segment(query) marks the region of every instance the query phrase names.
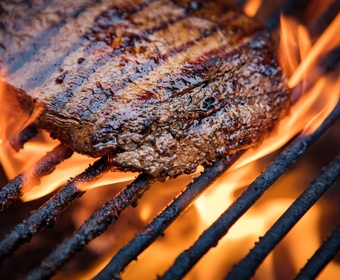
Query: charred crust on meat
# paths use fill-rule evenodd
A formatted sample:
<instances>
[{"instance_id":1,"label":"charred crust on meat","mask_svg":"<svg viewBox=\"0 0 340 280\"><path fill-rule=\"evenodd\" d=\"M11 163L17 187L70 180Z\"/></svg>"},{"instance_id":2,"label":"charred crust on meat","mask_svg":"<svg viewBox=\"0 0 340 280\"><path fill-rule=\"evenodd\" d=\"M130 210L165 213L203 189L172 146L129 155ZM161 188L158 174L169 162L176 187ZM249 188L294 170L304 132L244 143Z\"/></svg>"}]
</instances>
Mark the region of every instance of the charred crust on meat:
<instances>
[{"instance_id":1,"label":"charred crust on meat","mask_svg":"<svg viewBox=\"0 0 340 280\"><path fill-rule=\"evenodd\" d=\"M26 15L17 10L17 20L14 24L15 28L25 30L29 36L22 38L10 37L6 25L0 26L0 35L5 38L0 49L0 60L10 67L8 82L12 84L24 112L32 113L37 106L43 109L37 121L38 128L48 131L67 146L80 153L95 157L110 155L110 162L119 169L144 172L159 178L175 177L181 174L194 172L198 165L209 164L221 156L228 156L238 150L256 146L273 130L277 122L288 114L291 101L291 95L282 72L276 61L275 46L269 34L253 19L247 17L228 0L161 0L157 1L139 0L94 2L91 6L84 5L84 0L72 2L68 9L58 11L60 17L57 23L47 21L40 27L25 28L26 24L38 16L46 17L36 6L28 10ZM13 15L5 14L2 22L9 23ZM47 40L43 41L40 34L46 34Z\"/></svg>"}]
</instances>

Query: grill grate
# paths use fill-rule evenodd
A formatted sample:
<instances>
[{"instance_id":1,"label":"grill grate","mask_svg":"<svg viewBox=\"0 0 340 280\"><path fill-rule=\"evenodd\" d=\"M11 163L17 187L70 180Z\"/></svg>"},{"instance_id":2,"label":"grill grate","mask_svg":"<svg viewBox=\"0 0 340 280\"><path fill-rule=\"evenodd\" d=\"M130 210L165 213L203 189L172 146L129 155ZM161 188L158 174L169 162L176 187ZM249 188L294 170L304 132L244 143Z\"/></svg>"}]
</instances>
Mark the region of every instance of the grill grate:
<instances>
[{"instance_id":1,"label":"grill grate","mask_svg":"<svg viewBox=\"0 0 340 280\"><path fill-rule=\"evenodd\" d=\"M162 234L167 227L182 213L183 213L198 196L232 165L231 164L242 154L242 151L229 160L222 159L212 166L206 169L206 171L192 183L187 186L185 190L148 225L140 232L136 236L129 244L121 249L115 256L110 263L109 267L96 277L96 279L106 279L118 274L131 262L136 259L139 254L143 251Z\"/></svg>"},{"instance_id":2,"label":"grill grate","mask_svg":"<svg viewBox=\"0 0 340 280\"><path fill-rule=\"evenodd\" d=\"M287 210L277 221L272 227L259 241L246 257L236 266L233 269L228 276L227 279L247 279L251 277L267 255L271 252L278 243L314 204L335 182L340 177L340 155L338 155L333 162L329 165L324 173L312 182L310 186Z\"/></svg>"},{"instance_id":3,"label":"grill grate","mask_svg":"<svg viewBox=\"0 0 340 280\"><path fill-rule=\"evenodd\" d=\"M281 175L339 118L340 114L340 101L325 121L313 134L300 136L290 144L221 216L211 227L206 230L192 246L181 254L172 266L160 279L181 279L209 249L216 245L219 239L223 237L231 227ZM141 174L137 179L104 205L77 231L70 237L66 239L34 270L29 274L27 279L47 279L53 275L90 241L100 235L112 224L118 219L120 213L129 205L135 203L155 181ZM243 153L239 153L233 157L218 161L193 182L187 186L183 192L148 225L133 238L128 245L122 248L95 279L119 278L120 274L128 264L137 258L139 254L160 236L169 225L217 178ZM232 271L228 278L233 279L247 279L252 275L263 260L290 229L324 192L333 184L340 174L340 157L338 156L322 175L316 179L306 191L302 194L242 261ZM76 199L84 193L77 188L79 183L83 184L96 180L110 169L109 161L105 158L101 158L84 172L77 176L28 218L14 228L0 243L0 260L2 261L24 243L29 241L36 233L55 222L61 212ZM317 274L335 255L339 249L339 242L335 237L340 233L338 228L308 263L298 277L303 277L307 274ZM318 257L324 251L328 252L326 256Z\"/></svg>"},{"instance_id":4,"label":"grill grate","mask_svg":"<svg viewBox=\"0 0 340 280\"><path fill-rule=\"evenodd\" d=\"M27 279L45 279L55 274L57 270L67 263L77 252L82 250L87 243L103 233L107 229L109 225L114 224L119 217L120 213L128 206L137 201L149 188L153 184L155 180L143 174L141 174L137 179L104 205L88 219L86 223L82 226L70 237L64 240L64 242L58 246L56 250L51 253L37 268L28 275Z\"/></svg>"},{"instance_id":5,"label":"grill grate","mask_svg":"<svg viewBox=\"0 0 340 280\"><path fill-rule=\"evenodd\" d=\"M322 270L336 255L340 249L340 223L328 238L326 239L322 245L315 253L307 263L301 270L299 274L297 275L296 280L311 279L315 279L316 277Z\"/></svg>"},{"instance_id":6,"label":"grill grate","mask_svg":"<svg viewBox=\"0 0 340 280\"><path fill-rule=\"evenodd\" d=\"M310 135L297 138L284 152L280 154L277 158L246 190L221 216L209 229L204 232L191 248L181 254L177 259L175 263L161 279L179 279L211 248L216 245L217 240L221 239L235 222L238 218L242 216L271 185L297 160L318 137L323 134L328 127L340 116L340 101L333 111L317 131ZM246 279L253 274L252 265L256 267L260 264L258 263L259 257L255 255L246 265L242 265L235 273L237 276L231 279ZM262 261L266 255L268 255L273 248L286 234L279 227L274 236L278 239L274 246L268 247L260 261ZM335 174L333 181L326 186L330 188L339 175L339 166L337 166L338 173ZM252 274L247 277L240 277L246 271ZM315 193L314 197L317 199L323 194L321 193ZM259 247L265 239L263 237ZM310 203L313 201L310 198Z\"/></svg>"},{"instance_id":7,"label":"grill grate","mask_svg":"<svg viewBox=\"0 0 340 280\"><path fill-rule=\"evenodd\" d=\"M37 162L30 168L17 176L7 184L0 190L0 212L4 211L13 204L16 200L22 196L24 187L27 190L34 186L38 184L39 180L43 177L53 172L54 168L64 160L68 158L72 155L73 151L71 149L67 148L60 144L50 152L49 152L41 159Z\"/></svg>"}]
</instances>

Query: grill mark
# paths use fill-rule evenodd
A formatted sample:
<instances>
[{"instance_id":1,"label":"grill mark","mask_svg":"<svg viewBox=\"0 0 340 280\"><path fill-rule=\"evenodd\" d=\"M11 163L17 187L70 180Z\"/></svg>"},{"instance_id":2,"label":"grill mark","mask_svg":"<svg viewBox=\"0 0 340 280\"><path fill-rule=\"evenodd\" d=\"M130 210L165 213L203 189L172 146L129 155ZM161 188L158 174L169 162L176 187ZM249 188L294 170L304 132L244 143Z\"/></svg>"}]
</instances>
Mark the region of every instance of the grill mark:
<instances>
[{"instance_id":1,"label":"grill mark","mask_svg":"<svg viewBox=\"0 0 340 280\"><path fill-rule=\"evenodd\" d=\"M132 72L127 73L127 75L119 75L119 73L117 77L110 77L110 80L101 81L101 84L110 84L114 83L115 85L111 86L110 91L113 94L124 89L128 84L146 76L151 71L155 70L155 67L158 67L165 63L168 58L176 54L181 52L206 38L209 35L217 31L217 26L213 26L213 28L209 30L203 30L200 36L190 41L185 42L181 45L168 50L165 54L154 57L147 59L145 63L133 68ZM91 84L94 85L97 79L96 76L104 75L105 71L113 66L114 68L115 62L111 61L106 64L90 77L92 81ZM175 23L184 19L186 15L179 17L172 22ZM125 55L127 50L123 48ZM119 56L118 61L123 58ZM117 80L120 76L122 79ZM89 85L90 89L93 86ZM159 30L156 28L152 30ZM110 72L111 70L106 71ZM133 64L136 62L132 62Z\"/></svg>"},{"instance_id":2,"label":"grill mark","mask_svg":"<svg viewBox=\"0 0 340 280\"><path fill-rule=\"evenodd\" d=\"M20 8L25 9L26 7L26 12L24 13L24 17L17 16L16 18L16 22L18 22L21 20L25 21L26 17L30 11L30 15L35 14L35 13L44 9L52 2L55 0L47 0L39 6L35 3L33 3L33 0L29 0L31 1L24 1L19 4L21 5L25 5L24 7L20 6L16 6L16 10ZM10 31L4 28L5 24L2 22L0 22L0 27L1 31L5 33L5 35L12 35L14 34ZM4 17L8 15L8 11L6 14L4 9L0 5L0 17ZM24 34L26 33L24 29L20 28L20 32ZM20 27L27 28L29 27L23 23ZM12 1L6 1L5 5L8 4L14 4L10 2Z\"/></svg>"},{"instance_id":3,"label":"grill mark","mask_svg":"<svg viewBox=\"0 0 340 280\"><path fill-rule=\"evenodd\" d=\"M166 63L167 59L175 55L184 51L184 50L194 46L194 44L198 43L205 39L210 35L212 35L217 32L220 26L215 25L209 30L203 30L203 32L200 37L191 41L186 42L179 46L168 50L167 53L164 54L160 57L159 62L157 66L160 67L165 63ZM137 79L142 78L148 74L152 70L153 71L158 69L149 69L150 71L145 71L140 74L142 75L136 75L132 78L134 79L129 79L123 80L123 84L127 84L127 81L131 82L135 82ZM174 22L173 22L169 24L174 24L188 16L189 15L185 14L184 15L177 18ZM147 93L146 91L143 98L139 97L140 100L145 99L147 99L151 97L149 90ZM235 14L234 16L230 18L230 22L241 16L240 14ZM200 11L197 9L188 9L188 11L196 12ZM118 90L123 90L124 88L123 86L122 88L118 88ZM228 23L228 21L224 21L224 25ZM155 29L158 30L158 28Z\"/></svg>"},{"instance_id":4,"label":"grill mark","mask_svg":"<svg viewBox=\"0 0 340 280\"><path fill-rule=\"evenodd\" d=\"M162 72L167 66L164 64L172 62L166 61L152 72L157 73L153 76L155 80L149 80L149 84L143 86L149 90L140 91L140 92L131 96L127 96L127 87L118 93L124 97L125 102L136 100L140 101L149 99L168 98L174 93L178 94L182 94L196 86L197 86L204 82L207 78L212 79L211 75L217 71L222 72L218 63L222 63L225 58L223 54L228 54L225 49L230 46L232 51L245 44L254 38L254 36L247 36L242 39L239 37L239 43L231 46L225 43L220 45L219 47L206 52L202 52L196 55L195 60L184 60L183 65L178 73L169 71L167 74L171 76L171 81L156 79L160 76L164 78L163 74L158 75L159 68L163 66ZM205 40L210 40L214 33L209 37L203 37L200 42L192 42L192 46ZM135 83L142 87L143 80L137 79ZM155 86L148 87L150 84ZM174 81L179 81L178 83L174 83ZM156 91L159 96L155 95ZM205 61L204 65L201 61ZM189 68L189 72L185 70ZM241 41L246 38L246 41ZM170 58L174 56L167 56ZM175 54L181 54L180 52ZM118 96L117 92L116 96Z\"/></svg>"},{"instance_id":5,"label":"grill mark","mask_svg":"<svg viewBox=\"0 0 340 280\"><path fill-rule=\"evenodd\" d=\"M133 43L142 43L142 40L149 41L148 36L154 33L163 29L168 26L177 22L183 19L187 15L183 15L175 19L176 20L161 23L160 25L154 28L145 30L142 33L135 36L132 36L127 39L128 42L120 45L111 52L106 54L97 61L99 67L94 70L106 70L102 67L107 65L111 58L115 57L119 60L126 58L127 57L118 57L124 54L134 56L132 48L136 45ZM160 57L154 57L147 61L143 66L149 63L153 60L157 60L156 64L162 61L160 60L166 59L169 55L158 56ZM181 51L181 48L175 49L169 51L174 53ZM141 71L142 77L149 72ZM188 42L189 44L195 42ZM124 79L122 82L124 83Z\"/></svg>"},{"instance_id":6,"label":"grill mark","mask_svg":"<svg viewBox=\"0 0 340 280\"><path fill-rule=\"evenodd\" d=\"M66 53L58 53L56 57L52 61L48 60L48 62L43 65L38 65L41 67L31 67L38 70L34 73L30 73L29 77L27 77L27 82L21 85L21 86L25 91L29 91L37 87L48 79L57 69L71 53L84 44L85 39L81 36L74 42L68 42L68 45L72 44L68 50L66 47ZM53 46L51 45L52 40L59 35L64 36L60 32L63 27L67 27L67 22L71 17L66 17L62 23L59 23L56 30L52 28L48 29L45 34L44 34L38 38L46 41L45 45L40 43L39 48L33 49L30 53L26 55L26 58L19 62L19 63L16 67L15 71L24 71L24 67L28 62L35 63L34 61L41 61L41 51L48 50L52 50ZM91 5L83 6L79 9L73 12L72 15L73 22L81 15L88 11L91 13L92 5L98 1L93 0ZM130 9L125 10L128 13L134 9L138 12L138 8L142 9L142 8L147 6L145 1L142 5L136 7L131 5ZM20 74L16 74L12 77L20 79ZM147 2L152 2L156 0L150 0ZM34 76L34 80L29 78ZM11 74L14 74L13 70ZM65 46L63 46L65 50Z\"/></svg>"},{"instance_id":7,"label":"grill mark","mask_svg":"<svg viewBox=\"0 0 340 280\"><path fill-rule=\"evenodd\" d=\"M158 26L142 31L138 34L134 34L130 37L126 36L124 41L109 53L105 54L91 65L86 68L80 67L75 75L73 79L77 81L74 85L65 90L56 97L54 102L52 103L56 110L57 109L63 107L68 100L72 97L75 92L75 90L81 86L85 80L91 80L92 76L98 69L102 69L108 62L113 60L115 57L119 57L119 59L122 59L121 55L131 52L131 48L134 47L136 42L140 42L143 40L148 40L147 36L151 35L153 32L157 32L170 25L174 24L188 16L188 14L184 14L174 19L175 20L160 23ZM152 59L156 59L155 64L159 65L162 59L165 59L170 56L167 54L162 58L153 58L145 63L142 67L149 63L152 63ZM154 69L150 69L144 72L139 75L135 75L134 80L149 73L149 71ZM176 51L176 49L171 50L173 55L178 52L182 51L186 47L184 44L183 48L179 47ZM128 78L121 80L122 85L126 84L130 82ZM193 45L195 41L189 42L187 46ZM87 48L87 52L92 48L91 44ZM92 45L94 45L99 42L92 42ZM86 35L89 36L89 40L91 40L91 35ZM110 44L110 41L106 41L105 43ZM82 72L86 74L82 75ZM110 91L112 95L112 90L110 90Z\"/></svg>"},{"instance_id":8,"label":"grill mark","mask_svg":"<svg viewBox=\"0 0 340 280\"><path fill-rule=\"evenodd\" d=\"M209 82L213 81L223 74L214 75L207 75L207 72L211 70L212 67L217 68L221 67L220 71L223 72L222 67L228 67L228 62L224 65L216 65L216 61L220 63L234 55L242 48L246 48L246 42L242 42L239 46L235 45L229 53L225 53L225 46L221 46L219 49L215 49L209 52L204 53L201 55L210 57L203 66L199 60L192 61L190 66L188 68L192 69L191 75L195 77L188 84L178 86L182 90L177 89L178 91L176 95L181 95L194 88L202 85L206 80L207 76L209 76ZM115 103L102 104L108 107L102 108L102 114L108 116L112 115L112 107L116 104L120 104L118 109L119 113L119 118L113 118L107 123L115 129L124 126L124 121L129 120L129 124L132 120L136 119L144 113L144 108L154 108L146 111L151 112L157 110L157 106L162 106L158 103L164 102L160 96L157 95L158 101L151 97L150 91L141 92L145 98L140 98L140 95L131 98L131 102L124 106L116 100L112 101ZM154 120L160 117L155 115L150 115L148 118L150 122L142 126L142 131L147 131ZM181 77L186 76L189 74L182 72L175 74ZM82 119L87 119L87 116L80 115ZM247 41L250 41L254 38L247 38ZM89 119L87 120L91 121L91 114L89 114ZM124 99L126 99L126 95L124 92ZM123 104L128 101L124 100ZM215 56L220 55L220 58ZM137 111L136 108L140 108Z\"/></svg>"},{"instance_id":9,"label":"grill mark","mask_svg":"<svg viewBox=\"0 0 340 280\"><path fill-rule=\"evenodd\" d=\"M119 56L125 49L129 49L129 46L133 46L133 41L140 39L140 34L135 36L125 37L126 41L122 44L115 48L110 52L105 54L98 59L94 59L94 63L86 67L79 67L74 75L68 83L70 84L70 87L66 89L62 92L57 94L54 99L51 103L54 108L60 108L64 106L74 94L76 89L80 87L84 82L84 81L89 79L91 75L98 69L107 63L111 59L115 56ZM152 3L158 0L148 0L140 5L134 6L129 6L124 9L120 9L112 7L97 16L94 22L98 24L103 16L108 16L108 13L115 13L119 17L115 23L117 23L124 20L126 16L137 13L147 7ZM93 36L93 32L95 32L95 27L91 27L84 36L90 44L84 49L87 54L93 50L94 55L96 52L95 48L99 43ZM103 40L108 46L111 42ZM103 24L107 24L110 22L104 21Z\"/></svg>"},{"instance_id":10,"label":"grill mark","mask_svg":"<svg viewBox=\"0 0 340 280\"><path fill-rule=\"evenodd\" d=\"M49 40L55 36L66 23L67 14L61 21L54 26L51 27L46 30L37 37L34 38L34 42L28 50L24 50L20 49L17 53L15 53L11 56L13 63L8 64L8 72L10 75L14 73L21 68L34 56L38 54L41 49L49 44ZM72 18L74 20L87 8L82 6L68 17ZM16 58L20 58L19 60L15 61Z\"/></svg>"},{"instance_id":11,"label":"grill mark","mask_svg":"<svg viewBox=\"0 0 340 280\"><path fill-rule=\"evenodd\" d=\"M157 65L159 67L166 63L167 59L179 53L184 51L186 49L191 47L205 39L209 36L217 32L219 27L215 24L211 29L201 30L201 36L197 38L190 41L186 42L179 46L171 49L167 50L168 51L157 59L158 62ZM148 68L147 70L137 74L124 79L117 83L121 86L115 87L115 91L120 90L118 91L123 91L128 83L132 83L139 79L144 77L152 71L157 71L157 69ZM147 99L151 97L150 91L146 91L145 94L137 97L140 100ZM183 15L174 20L171 24L177 23L178 21L182 20L189 15ZM151 60L151 64L153 59L146 62L147 65ZM233 17L229 20L233 20L237 17ZM158 27L152 30L159 30ZM165 24L160 24L163 25Z\"/></svg>"},{"instance_id":12,"label":"grill mark","mask_svg":"<svg viewBox=\"0 0 340 280\"><path fill-rule=\"evenodd\" d=\"M175 24L189 16L194 15L200 12L205 6L203 3L193 9L192 4L188 3L184 8L186 12L173 20L168 20L170 21L160 23L159 25L153 28L148 29L144 31L142 37L146 35L151 35L158 31L160 31L170 26L171 25ZM212 33L216 32L218 26L214 26L211 30L207 30L206 29L207 33L203 34L197 40L193 40L185 43L178 47L169 50L164 54L158 58L153 58L147 61L145 65L152 63L156 59L156 63L160 66L170 57L178 53L183 51L187 48L191 47L195 43L200 41ZM134 82L138 78L144 77L146 75L153 69L149 67L147 71L141 71L138 76L137 72L133 73L134 77L127 78L120 81L121 86L125 85L129 82ZM224 26L228 21L234 20L242 14L237 13L231 18L227 21L224 22ZM123 89L122 87L117 87L114 91ZM176 1L171 1L174 3Z\"/></svg>"},{"instance_id":13,"label":"grill mark","mask_svg":"<svg viewBox=\"0 0 340 280\"><path fill-rule=\"evenodd\" d=\"M139 117L146 113L149 114L148 118L149 122L139 127L141 128L146 135L150 129L153 122L163 118L162 122L166 122L166 117L165 119L161 116L149 113L156 111L166 112L168 110L159 110L159 106L161 106L170 100L168 98L164 100L158 95L157 100L150 98L140 100L136 98L132 99L133 102L127 103L124 107L120 103L119 112L119 118L112 117L106 124L116 130L121 127L123 131L129 127L123 128L128 123L133 125L133 120L138 120ZM202 65L201 61L196 60L192 61L190 68L196 70L192 73L200 75L205 72L210 71L210 66L215 64L217 58L220 61L227 60L229 62L224 61L224 65L220 65L222 74L210 76L209 82L213 81L231 69L229 58L239 52L239 50L247 47L247 43L254 39L258 34L253 37L248 37L246 42L234 46L229 52L225 52L225 45L204 54L202 55L207 56L222 54L219 58L214 57L210 57L204 65ZM194 88L202 85L207 79L196 78L195 82L189 86L187 85L175 95L172 96L172 98L179 96ZM112 110L113 103L109 104L107 110ZM185 75L182 71L175 74L179 76ZM229 69L222 69L222 67L229 67ZM148 94L148 90L142 93L144 94ZM105 114L105 109L103 109L103 110Z\"/></svg>"},{"instance_id":14,"label":"grill mark","mask_svg":"<svg viewBox=\"0 0 340 280\"><path fill-rule=\"evenodd\" d=\"M57 71L58 67L71 51L76 49L83 43L82 39L78 37L77 33L70 34L72 39L67 41L62 42L62 38L59 35L68 28L73 27L73 30L78 30L79 22L82 18L79 15L88 15L89 10L79 9L73 12L74 18L69 24L65 24L59 27L60 32L49 38L48 39L45 45L41 46L36 55L34 56L13 74L9 76L10 81L18 85L24 91L28 92L37 87L42 83L46 81L50 75ZM30 72L26 71L30 68ZM34 93L30 93L31 96Z\"/></svg>"}]
</instances>

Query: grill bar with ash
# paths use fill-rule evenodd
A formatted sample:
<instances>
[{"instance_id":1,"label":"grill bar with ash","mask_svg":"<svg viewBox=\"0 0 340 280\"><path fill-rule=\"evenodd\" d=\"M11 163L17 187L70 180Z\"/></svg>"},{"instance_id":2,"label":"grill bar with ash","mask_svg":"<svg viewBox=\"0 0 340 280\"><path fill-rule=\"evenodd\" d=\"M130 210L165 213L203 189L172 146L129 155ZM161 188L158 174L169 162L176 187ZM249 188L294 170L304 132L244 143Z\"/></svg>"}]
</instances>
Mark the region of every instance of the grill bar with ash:
<instances>
[{"instance_id":1,"label":"grill bar with ash","mask_svg":"<svg viewBox=\"0 0 340 280\"><path fill-rule=\"evenodd\" d=\"M105 231L109 225L114 223L123 209L130 204L144 193L155 180L141 174L130 186L121 192L116 198L109 201L92 216L77 232L67 239L54 251L46 258L41 263L29 276L28 279L45 279L51 276L73 256L76 252L81 250L87 243ZM136 258L138 254L155 240L178 215L184 211L194 200L200 194L220 175L239 157L241 153L229 159L222 159L212 166L208 168L205 172L186 188L184 192L177 197L158 217L132 240L128 248L122 248L122 253L117 254L119 267L118 271L120 271L129 263ZM130 189L136 188L138 189L131 194L135 197L131 198ZM124 205L114 206L117 201ZM106 274L103 279L107 278Z\"/></svg>"},{"instance_id":2,"label":"grill bar with ash","mask_svg":"<svg viewBox=\"0 0 340 280\"><path fill-rule=\"evenodd\" d=\"M308 261L306 265L302 268L300 272L295 279L297 280L310 279L315 279L316 277L322 270L336 255L340 250L340 223L328 238L324 242L322 245Z\"/></svg>"},{"instance_id":3,"label":"grill bar with ash","mask_svg":"<svg viewBox=\"0 0 340 280\"><path fill-rule=\"evenodd\" d=\"M136 202L148 189L154 183L155 179L143 174L141 174L138 178L105 204L87 220L85 224L81 227L70 237L64 240L64 242L57 247L37 268L28 275L27 279L47 279L56 273L56 271L69 261L78 251L82 250L87 243L103 233L107 229L109 225L114 224L119 217L120 213L128 206Z\"/></svg>"},{"instance_id":4,"label":"grill bar with ash","mask_svg":"<svg viewBox=\"0 0 340 280\"><path fill-rule=\"evenodd\" d=\"M34 186L39 184L39 180L44 176L48 175L54 170L55 166L59 164L64 160L68 158L73 154L72 150L60 144L51 151L46 154L42 159L38 161L30 168L24 172L20 174L10 181L7 185L0 189L0 212L1 212L8 208L12 203L23 195L23 188L26 192ZM26 141L27 139L22 140Z\"/></svg>"},{"instance_id":5,"label":"grill bar with ash","mask_svg":"<svg viewBox=\"0 0 340 280\"><path fill-rule=\"evenodd\" d=\"M37 234L42 229L55 223L60 213L76 199L80 197L84 194L84 191L79 190L79 185L93 181L104 175L104 173L109 171L110 166L106 158L102 158L96 162L85 171L67 183L67 185L57 193L48 201L21 223L14 227L13 230L0 241L0 262L1 262L24 243L30 241L33 235Z\"/></svg>"},{"instance_id":6,"label":"grill bar with ash","mask_svg":"<svg viewBox=\"0 0 340 280\"><path fill-rule=\"evenodd\" d=\"M196 198L234 163L244 152L240 152L229 159L222 159L218 161L210 167L206 168L205 172L186 187L184 191L178 196L148 225L131 240L129 244L122 248L112 259L106 269L105 269L94 279L98 280L101 279L116 278L123 269L131 262L136 259L138 255L160 236L167 227L182 213L187 209Z\"/></svg>"},{"instance_id":7,"label":"grill bar with ash","mask_svg":"<svg viewBox=\"0 0 340 280\"><path fill-rule=\"evenodd\" d=\"M301 218L313 205L335 182L340 176L340 154L329 165L323 174L312 182L310 186L287 210L277 221L267 233L260 239L256 245L244 259L236 266L235 266L226 279L248 279L253 276L257 267L261 264L264 259L278 243Z\"/></svg>"}]
</instances>

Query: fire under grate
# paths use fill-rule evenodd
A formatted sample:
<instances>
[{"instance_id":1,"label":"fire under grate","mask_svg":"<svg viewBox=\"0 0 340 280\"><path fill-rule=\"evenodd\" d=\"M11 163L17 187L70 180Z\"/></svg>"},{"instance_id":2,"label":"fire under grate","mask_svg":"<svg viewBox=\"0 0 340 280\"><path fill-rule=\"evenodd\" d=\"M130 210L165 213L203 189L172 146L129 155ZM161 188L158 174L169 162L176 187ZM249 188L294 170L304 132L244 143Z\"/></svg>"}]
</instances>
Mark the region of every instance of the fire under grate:
<instances>
[{"instance_id":1,"label":"fire under grate","mask_svg":"<svg viewBox=\"0 0 340 280\"><path fill-rule=\"evenodd\" d=\"M231 227L261 196L296 160L306 152L310 145L318 139L340 116L340 101L333 111L319 128L313 133L309 135L303 135L295 139L238 198L200 237L191 247L180 255L173 265L160 279L181 279L205 254L208 250L216 245L219 239L223 237ZM142 174L137 179L104 205L95 213L71 236L66 239L28 275L26 279L48 279L53 275L90 241L98 236L117 220L121 212L129 205L135 203L152 184L154 180ZM126 245L114 256L105 269L98 274L95 279L104 279L117 278L127 265L138 257L138 255L160 236L173 221L219 176L228 168L239 155L228 159L222 159L202 173L195 181L188 185L185 190ZM334 160L324 169L322 174L313 181L303 194L294 202L250 252L230 273L226 279L247 279L251 277L263 260L275 246L309 209L335 182L340 176L340 158L338 154ZM73 184L78 181L89 181L94 180L108 170L108 162L107 158L102 158L80 175L78 175L41 207L33 213L1 240L0 245L0 257L2 261L41 230L55 222L59 214L74 200L83 194ZM308 279L315 277L340 249L339 225L301 271L296 279ZM18 179L14 179L2 189L2 193L10 193L6 189ZM6 198L1 200L6 203Z\"/></svg>"},{"instance_id":2,"label":"fire under grate","mask_svg":"<svg viewBox=\"0 0 340 280\"><path fill-rule=\"evenodd\" d=\"M216 246L219 241L248 209L302 156L307 152L308 148L324 134L340 117L340 101L318 129L311 134L302 134L290 143L267 167L258 178L247 187L244 191L209 228L204 231L191 247L181 253L170 268L158 279L182 279L210 249ZM108 227L116 222L122 213L129 205L136 206L137 202L156 180L141 173L136 179L100 208L77 230L70 236L65 239L34 269L27 275L27 279L48 279L52 277L92 240L101 235ZM242 155L241 152L228 158L221 159L211 166L207 167L203 173L192 182L161 212L132 239L116 253L104 269L94 279L119 279L123 270L132 262L166 230L196 199ZM249 279L255 272L265 258L299 220L326 191L333 186L340 176L340 155L335 155L334 160L322 170L322 174L314 179L306 190L302 193L242 260L232 268L230 272L226 271L226 279ZM79 189L79 185L94 181L110 171L110 158L104 157L97 161L81 174L69 180L65 186L21 223L17 224L0 242L0 263L5 262L15 251L45 228L53 226L57 221L61 212L86 192ZM19 175L0 190L0 211L6 211L21 195L21 189L35 184L42 177L52 172L55 166L72 155L72 151L60 145L38 162L29 170ZM295 279L314 279L326 265L333 259L340 249L340 223L301 270ZM14 144L18 149L36 133L34 127L30 127L20 135Z\"/></svg>"}]
</instances>

